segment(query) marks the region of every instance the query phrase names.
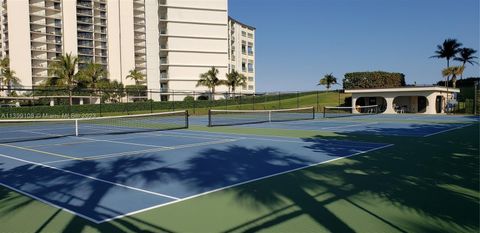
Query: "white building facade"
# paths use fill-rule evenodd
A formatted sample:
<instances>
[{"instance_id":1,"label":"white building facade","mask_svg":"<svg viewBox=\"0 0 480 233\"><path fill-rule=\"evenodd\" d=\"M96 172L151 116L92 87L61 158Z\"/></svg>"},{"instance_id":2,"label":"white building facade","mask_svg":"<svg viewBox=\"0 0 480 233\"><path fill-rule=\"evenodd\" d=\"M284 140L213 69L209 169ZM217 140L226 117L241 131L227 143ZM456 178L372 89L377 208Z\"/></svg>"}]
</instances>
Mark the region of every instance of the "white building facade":
<instances>
[{"instance_id":1,"label":"white building facade","mask_svg":"<svg viewBox=\"0 0 480 233\"><path fill-rule=\"evenodd\" d=\"M235 70L240 73L247 77L247 83L245 86L237 88L236 91L240 91L244 93L254 93L256 89L255 82L255 33L256 29L253 27L242 23L230 17L228 25L229 25L229 71Z\"/></svg>"},{"instance_id":2,"label":"white building facade","mask_svg":"<svg viewBox=\"0 0 480 233\"><path fill-rule=\"evenodd\" d=\"M91 61L101 64L107 69L110 79L119 81L126 85L130 85L134 82L126 78L130 70L136 69L145 75L147 88L156 92L149 97L155 100L174 100L173 96L167 93L174 92L195 91L200 93L209 91L206 87L195 87L200 75L215 66L219 71L219 78L224 79L231 66L242 67L241 61L246 60L245 67L247 72L243 72L249 79L248 85L242 88L246 91L254 92L254 30L249 30L244 44L250 45L252 53L240 54L229 54L241 52L242 45L237 45L239 50L231 50L229 46L239 42L231 40L232 36L231 31L236 29L241 23L228 18L228 0L47 0L3 0L1 8L1 55L10 57L10 68L14 70L21 81L22 86L27 87L40 85L49 78L48 67L60 55L70 53L79 57L79 69ZM231 56L240 59L235 64L230 60ZM218 87L217 91L226 91L228 87ZM185 96L177 95L175 100L180 100Z\"/></svg>"}]
</instances>

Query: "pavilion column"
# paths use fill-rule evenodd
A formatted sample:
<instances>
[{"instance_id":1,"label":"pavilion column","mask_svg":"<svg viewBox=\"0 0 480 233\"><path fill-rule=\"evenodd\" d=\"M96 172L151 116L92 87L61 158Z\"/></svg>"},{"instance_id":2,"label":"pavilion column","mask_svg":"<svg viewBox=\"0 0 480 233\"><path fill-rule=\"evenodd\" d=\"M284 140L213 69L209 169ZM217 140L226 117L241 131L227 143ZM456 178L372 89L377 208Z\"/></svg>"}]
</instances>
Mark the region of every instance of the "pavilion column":
<instances>
[{"instance_id":1,"label":"pavilion column","mask_svg":"<svg viewBox=\"0 0 480 233\"><path fill-rule=\"evenodd\" d=\"M427 102L426 114L437 114L436 111L436 99L437 95L435 93L429 94L431 95L426 96L428 103ZM443 107L442 108L443 110Z\"/></svg>"},{"instance_id":2,"label":"pavilion column","mask_svg":"<svg viewBox=\"0 0 480 233\"><path fill-rule=\"evenodd\" d=\"M360 97L353 95L352 96L352 101L351 105L353 108L352 113L357 114L355 113L359 113L356 108L356 105L355 105L357 101L358 97L359 99Z\"/></svg>"},{"instance_id":3,"label":"pavilion column","mask_svg":"<svg viewBox=\"0 0 480 233\"><path fill-rule=\"evenodd\" d=\"M396 112L393 106L394 98L396 98L392 96L390 97L385 97L386 103L386 109L384 113L389 114L396 114Z\"/></svg>"}]
</instances>

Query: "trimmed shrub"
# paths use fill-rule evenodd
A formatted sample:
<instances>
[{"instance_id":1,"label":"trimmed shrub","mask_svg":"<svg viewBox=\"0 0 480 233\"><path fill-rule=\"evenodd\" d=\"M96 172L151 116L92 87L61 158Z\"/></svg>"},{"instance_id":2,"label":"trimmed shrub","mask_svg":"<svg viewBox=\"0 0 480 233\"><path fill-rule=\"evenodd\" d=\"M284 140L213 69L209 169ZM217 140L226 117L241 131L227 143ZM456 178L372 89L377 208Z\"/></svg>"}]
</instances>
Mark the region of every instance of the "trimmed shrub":
<instances>
[{"instance_id":1,"label":"trimmed shrub","mask_svg":"<svg viewBox=\"0 0 480 233\"><path fill-rule=\"evenodd\" d=\"M349 73L345 74L345 78L343 80L343 85L344 89L352 89L373 88L389 88L400 87L405 86L405 75L401 73L392 73L380 71L376 71L374 72L357 72Z\"/></svg>"}]
</instances>

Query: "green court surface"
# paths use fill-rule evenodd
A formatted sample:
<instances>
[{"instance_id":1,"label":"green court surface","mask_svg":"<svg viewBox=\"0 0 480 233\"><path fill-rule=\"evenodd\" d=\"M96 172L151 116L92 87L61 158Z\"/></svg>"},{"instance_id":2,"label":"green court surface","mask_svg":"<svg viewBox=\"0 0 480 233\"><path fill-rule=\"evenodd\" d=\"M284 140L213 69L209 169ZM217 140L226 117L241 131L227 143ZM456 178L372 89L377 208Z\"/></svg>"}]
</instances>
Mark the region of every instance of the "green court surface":
<instances>
[{"instance_id":1,"label":"green court surface","mask_svg":"<svg viewBox=\"0 0 480 233\"><path fill-rule=\"evenodd\" d=\"M307 140L314 137L325 139L393 144L393 146L378 150L295 171L226 189L158 208L106 222L97 224L5 188L0 187L0 232L207 232L351 232L479 232L479 127L478 122L466 127L427 137L416 137L358 134L344 132L310 131L279 129L268 129L225 127L211 128L200 126L191 126L190 130L240 134L291 137Z\"/></svg>"}]
</instances>

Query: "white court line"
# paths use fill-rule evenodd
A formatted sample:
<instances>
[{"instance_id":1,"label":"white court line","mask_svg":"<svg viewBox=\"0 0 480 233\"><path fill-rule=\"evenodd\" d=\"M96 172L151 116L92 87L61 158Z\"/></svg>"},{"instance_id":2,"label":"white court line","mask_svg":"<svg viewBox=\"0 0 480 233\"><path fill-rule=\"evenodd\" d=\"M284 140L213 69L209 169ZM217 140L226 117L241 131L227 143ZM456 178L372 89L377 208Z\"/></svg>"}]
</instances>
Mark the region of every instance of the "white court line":
<instances>
[{"instance_id":1,"label":"white court line","mask_svg":"<svg viewBox=\"0 0 480 233\"><path fill-rule=\"evenodd\" d=\"M94 141L99 142L107 142L117 144L132 145L137 146L150 147L159 148L172 149L172 147L163 146L146 144L140 143L133 143L116 141L100 139L96 139L85 137L79 137L79 139ZM131 139L135 139L133 136Z\"/></svg>"},{"instance_id":2,"label":"white court line","mask_svg":"<svg viewBox=\"0 0 480 233\"><path fill-rule=\"evenodd\" d=\"M48 205L53 206L53 207L67 212L71 214L76 215L83 218L95 223L98 224L102 223L102 221L98 221L91 218L87 216L73 211L55 204L51 202L41 198L25 192L13 187L0 182L0 185L19 193L31 198Z\"/></svg>"},{"instance_id":3,"label":"white court line","mask_svg":"<svg viewBox=\"0 0 480 233\"><path fill-rule=\"evenodd\" d=\"M335 129L348 128L360 126L364 126L368 125L379 124L379 122L372 122L370 123L365 123L349 125L338 126L328 127L323 127L319 129Z\"/></svg>"},{"instance_id":4,"label":"white court line","mask_svg":"<svg viewBox=\"0 0 480 233\"><path fill-rule=\"evenodd\" d=\"M43 144L27 146L23 146L23 147L28 148L36 148L40 147L55 146L72 145L80 144L93 143L95 142L91 141L79 141L75 142L71 141L73 142L56 143L52 144Z\"/></svg>"},{"instance_id":5,"label":"white court line","mask_svg":"<svg viewBox=\"0 0 480 233\"><path fill-rule=\"evenodd\" d=\"M126 214L103 220L100 222L102 223L132 215L147 211L161 207L173 204L202 196L216 192L227 189L261 180L293 172L300 170L306 169L311 167L332 162L343 159L362 154L394 146L393 144L389 144L380 147L356 153L342 157L340 157L333 159L301 167L265 176L246 181L227 186L209 191L198 194L177 200L162 204L135 211Z\"/></svg>"},{"instance_id":6,"label":"white court line","mask_svg":"<svg viewBox=\"0 0 480 233\"><path fill-rule=\"evenodd\" d=\"M249 136L245 134L245 137L238 138L238 140L244 140L242 139L251 140L258 140L265 141L282 142L291 143L306 144L310 144L313 142L302 141L298 141L279 139L269 138L270 136L260 137L262 136L250 137L254 135ZM318 141L323 141L328 143L333 141L338 142L352 142L350 141L346 141L331 139L318 139L314 139ZM350 145L346 144L348 145L341 145L344 147L351 147L358 148L365 147L369 147L371 146L355 145ZM360 144L380 144L380 143L360 142ZM294 137L292 137L273 136L271 137L286 138L292 139ZM187 135L189 134L183 133L177 133L179 132L173 134L183 134ZM235 134L238 135L244 135L242 134ZM207 133L211 133L213 132L209 132Z\"/></svg>"},{"instance_id":7,"label":"white court line","mask_svg":"<svg viewBox=\"0 0 480 233\"><path fill-rule=\"evenodd\" d=\"M472 125L474 124L466 124L468 125L464 125L449 129L448 129L441 131L433 133L426 135L423 136L424 138L440 134L451 131L467 127Z\"/></svg>"},{"instance_id":8,"label":"white court line","mask_svg":"<svg viewBox=\"0 0 480 233\"><path fill-rule=\"evenodd\" d=\"M204 146L209 145L222 144L237 141L238 139L231 139L227 140L223 140L207 142L197 143L187 144L166 148L162 148L164 149L159 151L166 151L180 149L196 147ZM82 158L85 160L94 160L110 158L115 157L130 155L138 154L138 152L129 152L127 153L123 153L107 155L101 155L88 157ZM148 152L152 152L154 151L150 151Z\"/></svg>"},{"instance_id":9,"label":"white court line","mask_svg":"<svg viewBox=\"0 0 480 233\"><path fill-rule=\"evenodd\" d=\"M237 141L241 139L227 139L225 140L213 141L209 142L197 143L180 145L173 147L167 148L163 148L151 149L134 151L118 153L114 153L94 156L86 157L82 158L82 160L97 160L117 157L133 155L144 153L160 152L173 150L180 149L198 147L202 146L218 144L222 144ZM66 159L62 160L57 160L43 163L46 164L50 164L64 162L71 161L71 159Z\"/></svg>"},{"instance_id":10,"label":"white court line","mask_svg":"<svg viewBox=\"0 0 480 233\"><path fill-rule=\"evenodd\" d=\"M116 186L133 190L162 197L175 200L180 200L180 198L175 197L163 194L137 188L121 184L98 178L91 176L86 175L68 170L55 167L40 163L21 159L2 154L0 154L0 157L3 157L9 159L18 161L43 167L60 171L74 175L101 182L109 184Z\"/></svg>"},{"instance_id":11,"label":"white court line","mask_svg":"<svg viewBox=\"0 0 480 233\"><path fill-rule=\"evenodd\" d=\"M83 159L71 156L55 153L38 150L31 148L27 148L20 146L13 145L7 144L0 144L0 146L6 147L13 148L21 150L29 151L42 154L53 156L57 157L66 158L69 160L81 160Z\"/></svg>"}]
</instances>

